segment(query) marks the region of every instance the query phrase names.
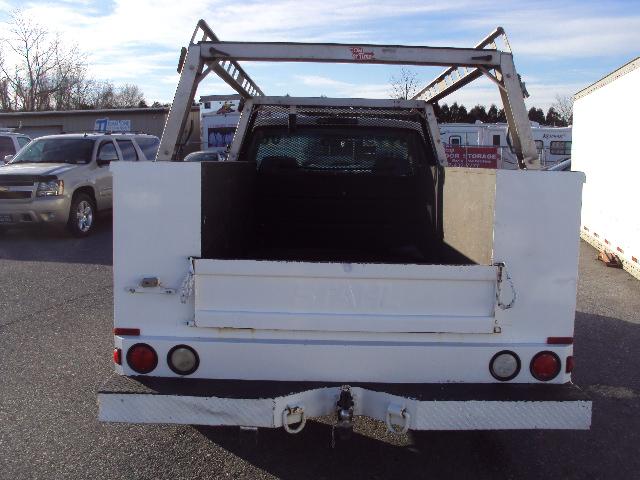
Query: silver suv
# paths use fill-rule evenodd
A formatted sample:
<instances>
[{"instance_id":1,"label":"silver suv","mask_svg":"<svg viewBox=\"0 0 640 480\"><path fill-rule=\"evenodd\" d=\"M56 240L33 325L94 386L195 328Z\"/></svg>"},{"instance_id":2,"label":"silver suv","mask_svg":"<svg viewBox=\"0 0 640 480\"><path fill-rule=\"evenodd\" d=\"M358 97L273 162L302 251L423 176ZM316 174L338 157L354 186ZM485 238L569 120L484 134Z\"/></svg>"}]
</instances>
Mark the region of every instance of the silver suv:
<instances>
[{"instance_id":1,"label":"silver suv","mask_svg":"<svg viewBox=\"0 0 640 480\"><path fill-rule=\"evenodd\" d=\"M141 161L154 159L159 145L159 137L142 134L123 134L88 133L45 136L32 141L0 168L0 225L9 224L42 223L66 226L73 235L82 237L91 233L95 226L97 213L112 209L112 178L108 165L113 161Z\"/></svg>"},{"instance_id":2,"label":"silver suv","mask_svg":"<svg viewBox=\"0 0 640 480\"><path fill-rule=\"evenodd\" d=\"M31 139L26 135L13 132L13 129L0 128L0 165L3 163L5 158L14 156L20 149L29 143Z\"/></svg>"}]
</instances>

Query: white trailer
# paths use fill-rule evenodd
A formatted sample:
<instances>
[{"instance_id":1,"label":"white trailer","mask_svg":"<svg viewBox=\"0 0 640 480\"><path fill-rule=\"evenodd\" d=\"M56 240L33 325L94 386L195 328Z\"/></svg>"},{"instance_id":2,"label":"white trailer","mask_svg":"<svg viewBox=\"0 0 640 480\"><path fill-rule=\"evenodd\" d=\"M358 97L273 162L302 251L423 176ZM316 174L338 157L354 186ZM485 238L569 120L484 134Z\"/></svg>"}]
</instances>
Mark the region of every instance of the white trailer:
<instances>
[{"instance_id":1,"label":"white trailer","mask_svg":"<svg viewBox=\"0 0 640 480\"><path fill-rule=\"evenodd\" d=\"M116 375L99 391L99 419L111 422L168 423L278 428L297 434L314 416L335 415L337 432L350 433L354 416L363 415L385 422L390 431L493 429L589 429L592 402L571 380L582 173L540 171L512 54L495 49L494 41L504 33L499 29L473 49L366 45L221 42L201 20L183 59L180 81L155 163L114 165L114 354ZM237 60L454 65L463 70L452 83L465 84L479 72L499 83L522 170L515 171L448 168L431 102L423 99L393 100L265 97L238 64ZM198 82L208 71L215 71L247 100L226 162L171 163ZM192 41L201 30L203 41Z\"/></svg>"},{"instance_id":2,"label":"white trailer","mask_svg":"<svg viewBox=\"0 0 640 480\"><path fill-rule=\"evenodd\" d=\"M636 179L640 173L640 164L632 143L627 140L635 138L636 120L634 113L640 108L640 98L637 93L640 83L640 61L639 57L574 95L574 138L572 154L572 168L584 172L586 176L582 202L582 220L581 237L599 250L609 252L620 259L624 268L640 280L640 226L635 209L640 200L637 193ZM615 119L617 137L613 140L602 135L602 118Z\"/></svg>"},{"instance_id":3,"label":"white trailer","mask_svg":"<svg viewBox=\"0 0 640 480\"><path fill-rule=\"evenodd\" d=\"M459 148L482 146L495 148L499 156L498 168L518 169L518 161L510 139L508 125L504 123L486 124L479 121L475 123L445 123L440 125L440 133L443 141L447 146ZM535 122L531 122L531 130L538 154L540 163L543 168L548 168L568 159L571 155L572 127L558 127L542 126Z\"/></svg>"}]
</instances>

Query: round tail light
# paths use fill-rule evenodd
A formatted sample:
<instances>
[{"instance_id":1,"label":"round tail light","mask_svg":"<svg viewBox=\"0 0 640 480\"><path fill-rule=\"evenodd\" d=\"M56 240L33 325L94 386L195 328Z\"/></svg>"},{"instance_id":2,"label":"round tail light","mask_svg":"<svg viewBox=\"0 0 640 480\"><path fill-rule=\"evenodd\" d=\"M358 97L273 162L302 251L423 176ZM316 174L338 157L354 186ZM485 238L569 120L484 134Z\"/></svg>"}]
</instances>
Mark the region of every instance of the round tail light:
<instances>
[{"instance_id":1,"label":"round tail light","mask_svg":"<svg viewBox=\"0 0 640 480\"><path fill-rule=\"evenodd\" d=\"M151 346L142 343L138 343L129 348L126 357L127 362L131 369L140 374L148 374L156 368L158 362L158 358L156 352Z\"/></svg>"},{"instance_id":2,"label":"round tail light","mask_svg":"<svg viewBox=\"0 0 640 480\"><path fill-rule=\"evenodd\" d=\"M531 361L530 370L533 377L540 381L550 381L558 375L561 369L561 361L556 353L549 351L543 351L535 355Z\"/></svg>"},{"instance_id":3,"label":"round tail light","mask_svg":"<svg viewBox=\"0 0 640 480\"><path fill-rule=\"evenodd\" d=\"M196 371L199 365L199 358L194 349L186 345L179 345L172 348L167 355L167 362L171 370L175 373L181 375L189 375Z\"/></svg>"},{"instance_id":4,"label":"round tail light","mask_svg":"<svg viewBox=\"0 0 640 480\"><path fill-rule=\"evenodd\" d=\"M521 365L519 357L513 352L505 350L495 354L490 361L489 369L492 376L500 381L506 381L511 380L517 376L520 371Z\"/></svg>"}]
</instances>

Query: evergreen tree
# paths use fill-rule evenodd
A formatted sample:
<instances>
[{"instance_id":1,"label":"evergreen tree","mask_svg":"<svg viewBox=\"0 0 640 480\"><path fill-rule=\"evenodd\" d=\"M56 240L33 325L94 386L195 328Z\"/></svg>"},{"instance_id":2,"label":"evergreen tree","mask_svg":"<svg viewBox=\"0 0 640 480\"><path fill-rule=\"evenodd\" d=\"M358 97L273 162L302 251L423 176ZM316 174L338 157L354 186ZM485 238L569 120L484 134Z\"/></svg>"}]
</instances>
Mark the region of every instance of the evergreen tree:
<instances>
[{"instance_id":1,"label":"evergreen tree","mask_svg":"<svg viewBox=\"0 0 640 480\"><path fill-rule=\"evenodd\" d=\"M466 108L464 105L460 105L458 111L458 117L457 122L460 123L470 123L470 118Z\"/></svg>"},{"instance_id":2,"label":"evergreen tree","mask_svg":"<svg viewBox=\"0 0 640 480\"><path fill-rule=\"evenodd\" d=\"M536 122L540 124L545 124L545 116L543 110L539 108L533 107L532 106L528 113L528 117L530 121L532 121Z\"/></svg>"},{"instance_id":3,"label":"evergreen tree","mask_svg":"<svg viewBox=\"0 0 640 480\"><path fill-rule=\"evenodd\" d=\"M479 120L484 123L488 123L488 115L486 110L484 106L480 105L475 105L469 112L469 119L472 124Z\"/></svg>"},{"instance_id":4,"label":"evergreen tree","mask_svg":"<svg viewBox=\"0 0 640 480\"><path fill-rule=\"evenodd\" d=\"M449 106L448 106L445 102L440 109L440 114L439 118L441 123L450 123L451 121L451 115Z\"/></svg>"},{"instance_id":5,"label":"evergreen tree","mask_svg":"<svg viewBox=\"0 0 640 480\"><path fill-rule=\"evenodd\" d=\"M498 109L496 105L492 103L487 112L487 123L497 123L498 121Z\"/></svg>"},{"instance_id":6,"label":"evergreen tree","mask_svg":"<svg viewBox=\"0 0 640 480\"><path fill-rule=\"evenodd\" d=\"M458 102L454 102L449 109L450 115L450 120L448 120L452 123L456 123L458 122L459 112L459 107L457 103Z\"/></svg>"},{"instance_id":7,"label":"evergreen tree","mask_svg":"<svg viewBox=\"0 0 640 480\"><path fill-rule=\"evenodd\" d=\"M567 124L561 117L557 111L552 107L550 107L547 112L545 119L545 124L551 126L567 126Z\"/></svg>"}]
</instances>

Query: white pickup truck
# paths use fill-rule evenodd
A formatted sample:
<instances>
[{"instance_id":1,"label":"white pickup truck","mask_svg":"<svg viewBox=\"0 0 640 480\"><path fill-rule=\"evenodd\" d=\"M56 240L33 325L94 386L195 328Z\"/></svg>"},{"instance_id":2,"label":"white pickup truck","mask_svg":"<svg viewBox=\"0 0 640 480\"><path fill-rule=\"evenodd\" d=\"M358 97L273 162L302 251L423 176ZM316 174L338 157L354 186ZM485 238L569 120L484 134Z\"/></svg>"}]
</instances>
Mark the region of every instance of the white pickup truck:
<instances>
[{"instance_id":1,"label":"white pickup truck","mask_svg":"<svg viewBox=\"0 0 640 480\"><path fill-rule=\"evenodd\" d=\"M591 421L591 401L571 381L580 217L581 172L541 172L511 54L495 49L494 40L504 33L499 29L473 49L360 45L220 42L201 20L202 41L192 41L181 63L181 77L156 162L114 164L114 357L116 374L99 391L99 418L108 422L167 423L278 428L297 434L312 417L335 415L338 432L348 434L355 416L363 415L385 422L390 431L493 429L588 429ZM390 100L264 97L235 60L305 61L433 65L451 64L460 68L455 81L423 91L420 99ZM448 168L431 102L444 91L489 74L500 86L522 168L518 171ZM247 100L226 162L165 162L173 158L196 87L207 71L215 71Z\"/></svg>"}]
</instances>

